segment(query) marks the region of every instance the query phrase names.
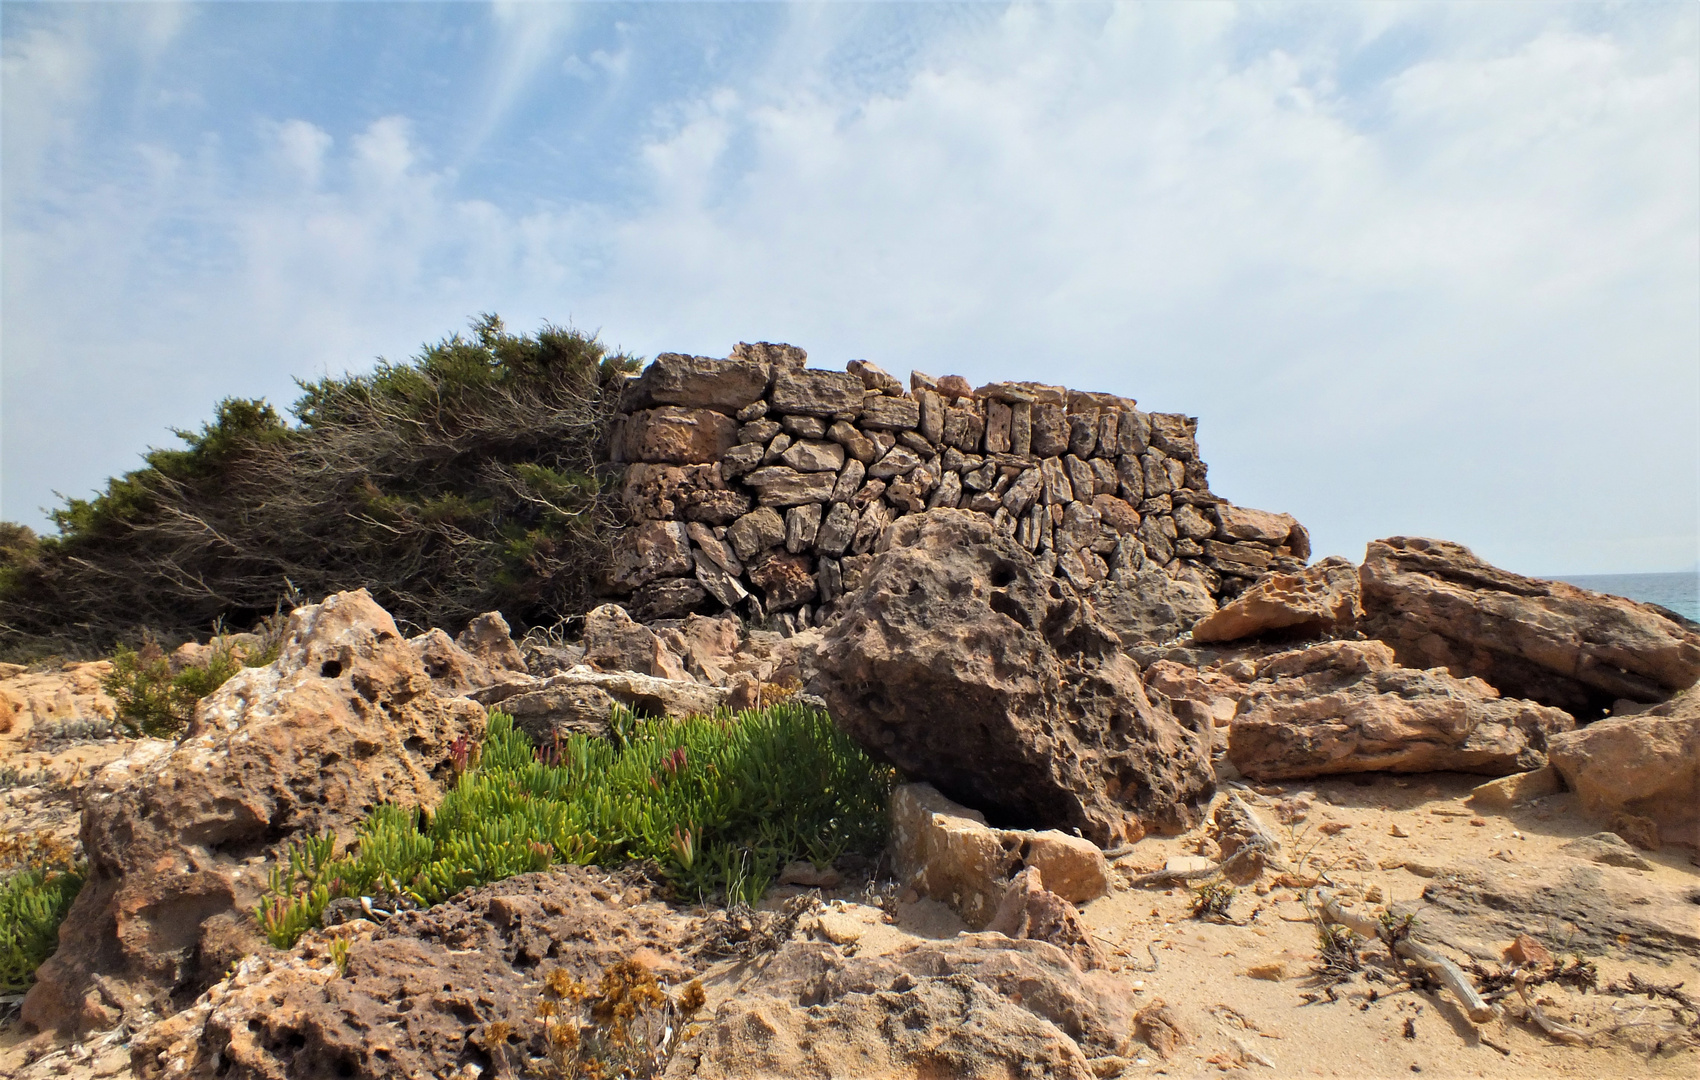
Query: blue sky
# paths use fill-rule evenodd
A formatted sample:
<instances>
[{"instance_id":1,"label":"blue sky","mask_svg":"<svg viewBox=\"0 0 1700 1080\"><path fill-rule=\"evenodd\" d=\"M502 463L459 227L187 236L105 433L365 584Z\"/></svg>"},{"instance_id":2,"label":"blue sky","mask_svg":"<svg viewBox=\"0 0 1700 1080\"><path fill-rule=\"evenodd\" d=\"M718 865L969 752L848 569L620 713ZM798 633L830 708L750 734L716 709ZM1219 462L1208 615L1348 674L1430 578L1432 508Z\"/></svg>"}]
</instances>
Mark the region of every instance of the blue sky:
<instances>
[{"instance_id":1,"label":"blue sky","mask_svg":"<svg viewBox=\"0 0 1700 1080\"><path fill-rule=\"evenodd\" d=\"M0 516L39 526L55 492L84 496L232 394L293 401L293 381L403 357L490 309L519 329L569 321L641 356L672 350L724 355L737 340L791 340L826 367L864 356L892 370L1048 379L1198 416L1215 489L1238 503L1293 512L1313 529L1319 550L1360 557L1366 540L1401 533L1454 538L1504 566L1530 573L1649 572L1695 565L1700 445L1700 10L1691 4L947 5L229 3L79 5L0 3Z\"/></svg>"}]
</instances>

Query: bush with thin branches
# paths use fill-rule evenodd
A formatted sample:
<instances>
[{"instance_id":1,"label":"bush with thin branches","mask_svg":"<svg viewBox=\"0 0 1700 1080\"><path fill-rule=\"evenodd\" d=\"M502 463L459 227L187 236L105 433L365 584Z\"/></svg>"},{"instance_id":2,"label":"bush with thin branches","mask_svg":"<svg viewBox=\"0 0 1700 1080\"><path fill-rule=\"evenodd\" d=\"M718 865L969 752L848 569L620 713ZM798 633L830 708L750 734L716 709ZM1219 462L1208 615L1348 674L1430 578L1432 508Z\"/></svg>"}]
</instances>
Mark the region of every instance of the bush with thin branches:
<instances>
[{"instance_id":1,"label":"bush with thin branches","mask_svg":"<svg viewBox=\"0 0 1700 1080\"><path fill-rule=\"evenodd\" d=\"M381 362L373 372L302 383L291 424L265 401L227 399L201 431L177 431L184 447L149 451L143 468L115 479L94 499L69 499L53 516L59 535L40 539L18 525L0 529L0 653L105 653L119 641L182 640L203 633L219 619L235 629L251 626L275 609L280 597L365 587L405 625L454 627L483 611L500 610L518 626L545 623L588 606L616 512L598 471L620 375L637 365L576 330L545 325L536 335L512 335L495 315L483 315L468 336L454 335L404 363Z\"/></svg>"}]
</instances>

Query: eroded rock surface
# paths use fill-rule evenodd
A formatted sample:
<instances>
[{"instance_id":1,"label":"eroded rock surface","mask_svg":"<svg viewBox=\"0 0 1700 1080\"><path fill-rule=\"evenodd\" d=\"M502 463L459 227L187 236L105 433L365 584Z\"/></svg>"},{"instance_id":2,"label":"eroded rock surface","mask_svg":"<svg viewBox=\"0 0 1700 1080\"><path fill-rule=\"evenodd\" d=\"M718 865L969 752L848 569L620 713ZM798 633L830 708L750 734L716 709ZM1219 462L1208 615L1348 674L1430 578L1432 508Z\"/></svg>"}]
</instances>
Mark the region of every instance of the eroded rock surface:
<instances>
[{"instance_id":1,"label":"eroded rock surface","mask_svg":"<svg viewBox=\"0 0 1700 1080\"><path fill-rule=\"evenodd\" d=\"M1401 664L1414 668L1445 667L1459 678L1478 676L1509 697L1521 697L1564 709L1583 719L1601 715L1614 701L1661 702L1700 679L1700 627L1660 608L1555 582L1523 577L1488 565L1459 544L1439 540L1397 537L1369 544L1361 571L1366 633L1390 643Z\"/></svg>"},{"instance_id":2,"label":"eroded rock surface","mask_svg":"<svg viewBox=\"0 0 1700 1080\"><path fill-rule=\"evenodd\" d=\"M1041 868L1047 888L1069 901L1082 904L1110 892L1109 867L1101 851L1092 843L1065 833L992 829L978 812L948 800L928 783L899 786L891 798L892 834L890 846L896 878L922 895L949 905L970 927L982 928L995 916L1013 877L1027 867Z\"/></svg>"},{"instance_id":3,"label":"eroded rock surface","mask_svg":"<svg viewBox=\"0 0 1700 1080\"><path fill-rule=\"evenodd\" d=\"M1107 974L1082 971L1064 951L1047 942L973 933L883 956L846 959L826 945L797 941L787 944L739 996L720 1006L707 1030L689 1045L666 1075L714 1080L799 1076L948 1077L966 1080L1086 1080L1095 1075L1090 1060L1125 1052L1133 1022L1124 987Z\"/></svg>"},{"instance_id":4,"label":"eroded rock surface","mask_svg":"<svg viewBox=\"0 0 1700 1080\"><path fill-rule=\"evenodd\" d=\"M1120 642L1069 584L1041 573L1033 556L979 515L942 509L903 519L881 540L884 549L844 603L844 617L829 626L815 655L815 685L837 721L869 750L1004 825L1078 830L1103 847L1153 830L1178 831L1196 822L1213 788L1208 730L1184 725L1145 696L1136 665L1120 651Z\"/></svg>"},{"instance_id":5,"label":"eroded rock surface","mask_svg":"<svg viewBox=\"0 0 1700 1080\"><path fill-rule=\"evenodd\" d=\"M1548 736L1574 728L1574 719L1565 712L1527 701L1504 699L1480 678L1457 679L1440 670L1415 670L1399 666L1385 643L1338 641L1283 653L1257 662L1256 676L1229 727L1228 756L1241 773L1260 780L1372 771L1422 772L1444 770L1495 776L1544 767Z\"/></svg>"},{"instance_id":6,"label":"eroded rock surface","mask_svg":"<svg viewBox=\"0 0 1700 1080\"><path fill-rule=\"evenodd\" d=\"M643 881L568 865L550 873L524 875L476 890L427 911L405 913L382 925L353 924L346 972L339 977L319 934L288 955L272 952L245 960L234 977L219 984L186 1010L145 1030L133 1043L132 1064L138 1078L224 1077L236 1080L330 1077L448 1076L470 1065L489 1075L497 1055L513 1061L542 1053L542 1030L536 1019L543 975L557 967L593 985L609 963L635 957L662 978L677 982L693 973L678 952L698 923L652 898ZM491 1044L491 1023L507 1024L513 1040Z\"/></svg>"},{"instance_id":7,"label":"eroded rock surface","mask_svg":"<svg viewBox=\"0 0 1700 1080\"><path fill-rule=\"evenodd\" d=\"M243 670L202 702L183 740L135 769L109 767L116 784L88 797L80 839L90 863L89 879L61 928L59 949L42 968L24 1004L24 1020L40 1028L107 1027L135 1005L162 1007L192 997L259 942L248 911L266 886L263 867L247 865L300 833L348 832L379 802L434 805L441 795L436 776L447 771L452 740L481 733L485 711L471 701L436 696L424 667L388 615L362 589L297 609L290 617L280 658L268 667Z\"/></svg>"},{"instance_id":8,"label":"eroded rock surface","mask_svg":"<svg viewBox=\"0 0 1700 1080\"><path fill-rule=\"evenodd\" d=\"M1690 691L1667 703L1640 715L1600 720L1579 730L1552 736L1548 750L1553 766L1590 812L1601 815L1622 812L1651 819L1657 825L1661 841L1700 848L1700 694Z\"/></svg>"},{"instance_id":9,"label":"eroded rock surface","mask_svg":"<svg viewBox=\"0 0 1700 1080\"><path fill-rule=\"evenodd\" d=\"M1296 635L1350 629L1362 613L1358 569L1347 560L1333 555L1298 573L1271 573L1233 600L1192 626L1193 641L1202 643L1231 641L1279 630Z\"/></svg>"}]
</instances>

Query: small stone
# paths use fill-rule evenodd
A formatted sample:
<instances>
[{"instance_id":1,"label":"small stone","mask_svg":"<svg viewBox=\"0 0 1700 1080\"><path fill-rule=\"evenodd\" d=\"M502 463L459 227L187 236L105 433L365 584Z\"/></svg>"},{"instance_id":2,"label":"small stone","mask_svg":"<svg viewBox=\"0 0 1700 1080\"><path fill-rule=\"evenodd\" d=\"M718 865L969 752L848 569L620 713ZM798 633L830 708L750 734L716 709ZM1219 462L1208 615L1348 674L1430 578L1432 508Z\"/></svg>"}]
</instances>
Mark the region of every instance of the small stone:
<instances>
[{"instance_id":1,"label":"small stone","mask_svg":"<svg viewBox=\"0 0 1700 1080\"><path fill-rule=\"evenodd\" d=\"M1277 982L1287 978L1287 965L1281 961L1267 963L1256 965L1245 970L1244 975L1254 979Z\"/></svg>"},{"instance_id":2,"label":"small stone","mask_svg":"<svg viewBox=\"0 0 1700 1080\"><path fill-rule=\"evenodd\" d=\"M1552 962L1554 956L1538 940L1528 934L1519 934L1516 938L1503 952L1504 957L1515 966L1532 965L1544 965Z\"/></svg>"}]
</instances>

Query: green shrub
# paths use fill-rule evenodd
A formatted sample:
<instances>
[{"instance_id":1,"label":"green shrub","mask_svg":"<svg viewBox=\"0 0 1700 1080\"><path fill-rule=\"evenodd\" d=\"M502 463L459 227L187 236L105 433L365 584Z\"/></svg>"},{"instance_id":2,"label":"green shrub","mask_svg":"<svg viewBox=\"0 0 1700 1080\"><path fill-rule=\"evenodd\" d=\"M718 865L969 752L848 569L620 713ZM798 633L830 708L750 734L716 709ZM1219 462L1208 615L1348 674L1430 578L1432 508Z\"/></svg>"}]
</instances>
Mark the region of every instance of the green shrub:
<instances>
[{"instance_id":1,"label":"green shrub","mask_svg":"<svg viewBox=\"0 0 1700 1080\"><path fill-rule=\"evenodd\" d=\"M112 658L112 670L102 680L103 689L114 699L117 722L131 736L173 737L188 726L198 702L246 666L262 666L276 660L282 637L271 633L269 642L260 650L248 651L232 648L215 636L213 648L204 663L187 665L173 675L169 660L159 648L151 644L139 652L121 645Z\"/></svg>"},{"instance_id":2,"label":"green shrub","mask_svg":"<svg viewBox=\"0 0 1700 1080\"><path fill-rule=\"evenodd\" d=\"M433 815L386 805L372 814L345 855L335 858L332 837L319 837L293 846L287 865L276 869L256 914L272 943L285 948L318 922L328 901L343 896L383 895L431 905L465 888L560 863L605 865L631 859L651 859L677 889L700 898L723 894L730 901L759 899L785 862L803 857L822 864L850 851L875 853L885 844L887 799L896 777L891 768L873 763L822 711L787 701L760 711L676 719L641 719L616 709L612 741L576 735L540 749L501 712L493 712L482 746L460 748L464 769Z\"/></svg>"},{"instance_id":3,"label":"green shrub","mask_svg":"<svg viewBox=\"0 0 1700 1080\"><path fill-rule=\"evenodd\" d=\"M70 849L43 834L27 837L16 837L0 842L0 993L18 993L29 989L37 969L58 947L58 929L83 885L87 864L73 860Z\"/></svg>"},{"instance_id":4,"label":"green shrub","mask_svg":"<svg viewBox=\"0 0 1700 1080\"><path fill-rule=\"evenodd\" d=\"M475 320L470 338L455 334L405 363L380 362L374 372L302 383L292 424L262 400L226 399L201 431L177 431L184 447L149 451L143 468L111 480L95 498L69 500L53 516L60 535L38 539L21 526L0 526L0 655L99 654L147 635L174 641L196 634L219 617L242 629L265 617L286 592L314 597L363 586L403 625L455 627L484 611L501 610L519 628L587 608L617 509L598 468L619 381L636 363L575 330L546 326L534 335L510 334L493 314Z\"/></svg>"}]
</instances>

